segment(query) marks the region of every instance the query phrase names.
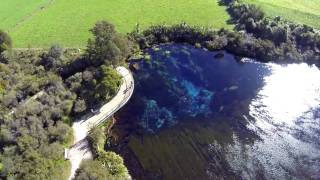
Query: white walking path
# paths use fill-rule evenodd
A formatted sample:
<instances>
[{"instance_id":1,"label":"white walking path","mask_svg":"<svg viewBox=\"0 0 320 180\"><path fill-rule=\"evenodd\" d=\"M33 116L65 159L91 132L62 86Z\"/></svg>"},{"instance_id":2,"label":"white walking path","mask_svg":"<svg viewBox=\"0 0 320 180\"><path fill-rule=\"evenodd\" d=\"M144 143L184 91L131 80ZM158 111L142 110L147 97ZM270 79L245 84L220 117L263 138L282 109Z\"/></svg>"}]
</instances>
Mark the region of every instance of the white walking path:
<instances>
[{"instance_id":1,"label":"white walking path","mask_svg":"<svg viewBox=\"0 0 320 180\"><path fill-rule=\"evenodd\" d=\"M117 70L122 76L122 84L120 87L118 92L114 98L106 104L100 108L99 112L92 116L85 119L81 119L81 120L74 123L72 127L74 132L74 145L70 149L67 154L68 158L71 162L72 167L71 168L71 174L68 180L71 180L74 176L76 171L79 167L82 160L87 159L92 159L92 153L89 147L88 142L86 138L89 132L92 127L96 126L105 121L128 102L134 90L134 80L131 72L124 67L118 67Z\"/></svg>"}]
</instances>

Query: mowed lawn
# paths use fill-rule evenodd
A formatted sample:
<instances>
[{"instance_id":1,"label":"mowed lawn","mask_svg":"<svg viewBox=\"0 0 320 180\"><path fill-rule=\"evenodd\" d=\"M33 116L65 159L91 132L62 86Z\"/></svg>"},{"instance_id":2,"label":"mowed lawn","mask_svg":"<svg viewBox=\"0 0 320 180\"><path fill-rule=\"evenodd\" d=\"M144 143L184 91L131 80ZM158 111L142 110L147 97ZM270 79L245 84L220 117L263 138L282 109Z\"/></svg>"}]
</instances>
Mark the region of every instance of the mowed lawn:
<instances>
[{"instance_id":1,"label":"mowed lawn","mask_svg":"<svg viewBox=\"0 0 320 180\"><path fill-rule=\"evenodd\" d=\"M288 20L312 26L320 29L320 0L243 0L244 2L251 3L255 4L259 6L265 11L268 16L281 16Z\"/></svg>"},{"instance_id":2,"label":"mowed lawn","mask_svg":"<svg viewBox=\"0 0 320 180\"><path fill-rule=\"evenodd\" d=\"M89 29L93 27L98 20L107 20L116 25L118 31L125 33L132 31L138 22L142 29L151 25L162 24L172 24L184 22L194 25L208 26L215 28L222 28L220 27L233 28L225 22L230 18L224 6L218 6L218 0L124 0L49 0L49 5L43 7L38 10L40 3L33 3L33 9L32 16L24 19L22 23L14 27L12 26L2 25L2 21L0 21L0 27L5 27L10 33L14 41L14 47L47 47L55 43L59 43L66 47L84 47L90 35ZM11 14L16 15L17 11L8 11L0 14L0 19ZM19 0L4 0L7 1L13 1L17 4L27 1ZM5 8L0 5L0 12ZM30 16L30 13L25 13L26 16ZM31 2L36 0L27 0ZM24 17L19 16L21 20ZM18 20L11 20L16 22Z\"/></svg>"}]
</instances>

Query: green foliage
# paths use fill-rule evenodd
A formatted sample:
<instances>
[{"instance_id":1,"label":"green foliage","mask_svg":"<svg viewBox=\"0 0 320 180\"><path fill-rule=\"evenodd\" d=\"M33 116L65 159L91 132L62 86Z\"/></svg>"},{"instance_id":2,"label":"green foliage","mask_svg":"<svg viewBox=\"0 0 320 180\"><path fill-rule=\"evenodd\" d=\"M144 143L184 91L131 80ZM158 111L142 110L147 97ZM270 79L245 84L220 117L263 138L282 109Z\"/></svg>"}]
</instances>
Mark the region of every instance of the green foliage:
<instances>
[{"instance_id":1,"label":"green foliage","mask_svg":"<svg viewBox=\"0 0 320 180\"><path fill-rule=\"evenodd\" d=\"M1 30L0 31L0 54L5 51L8 50L10 50L12 47L12 41L9 35L5 32Z\"/></svg>"},{"instance_id":2,"label":"green foliage","mask_svg":"<svg viewBox=\"0 0 320 180\"><path fill-rule=\"evenodd\" d=\"M6 179L67 179L70 172L70 164L64 160L64 146L72 141L72 131L70 127L64 123L66 117L70 117L71 109L75 100L75 95L66 88L60 76L56 73L47 71L39 64L42 52L28 51L23 52L14 52L12 59L6 64L0 64L0 81L1 85L5 90L3 96L0 96L0 152L1 162L3 166L0 176Z\"/></svg>"},{"instance_id":3,"label":"green foliage","mask_svg":"<svg viewBox=\"0 0 320 180\"><path fill-rule=\"evenodd\" d=\"M106 137L104 133L104 128L100 127L93 127L90 132L88 136L88 140L91 146L96 154L99 154L100 151L103 150L105 142Z\"/></svg>"},{"instance_id":4,"label":"green foliage","mask_svg":"<svg viewBox=\"0 0 320 180\"><path fill-rule=\"evenodd\" d=\"M0 31L0 62L7 62L10 57L10 53L12 48L12 41L9 35L5 32L1 30Z\"/></svg>"},{"instance_id":5,"label":"green foliage","mask_svg":"<svg viewBox=\"0 0 320 180\"><path fill-rule=\"evenodd\" d=\"M60 68L64 65L64 61L66 61L64 57L63 58L64 51L63 47L57 44L56 44L54 45L53 45L49 48L48 53L44 53L41 58L41 63L45 68L47 70L52 70L54 71L59 72Z\"/></svg>"},{"instance_id":6,"label":"green foliage","mask_svg":"<svg viewBox=\"0 0 320 180\"><path fill-rule=\"evenodd\" d=\"M234 19L237 23L236 27L240 30L244 29L253 34L248 34L244 32L231 31L224 29L217 31L212 29L190 26L186 24L182 24L170 26L154 26L147 30L140 33L132 33L131 36L139 45L141 49L146 48L163 43L173 42L178 43L188 43L192 45L200 44L201 46L210 50L226 50L236 55L254 58L259 61L266 62L272 61L275 62L305 62L320 65L320 54L318 50L320 47L320 34L310 27L297 25L291 23L280 21L276 19L271 21L265 18L261 19L259 15L256 22L252 17L250 21L256 24L255 29L248 29L247 23L244 24L240 22L246 22L247 18L241 20L242 17L249 17L248 14L261 14L259 13L247 13L248 10L258 10L255 8L251 8L247 5L240 6L241 8L236 4L231 4L229 10L231 14L237 14L241 16L234 16ZM241 13L237 12L241 9ZM287 29L291 27L291 31Z\"/></svg>"},{"instance_id":7,"label":"green foliage","mask_svg":"<svg viewBox=\"0 0 320 180\"><path fill-rule=\"evenodd\" d=\"M103 100L101 101L106 101L113 97L117 92L119 87L122 82L122 78L121 76L116 70L109 66L103 66L105 65L101 66L102 77L100 82L96 88L96 95L95 93L96 98Z\"/></svg>"},{"instance_id":8,"label":"green foliage","mask_svg":"<svg viewBox=\"0 0 320 180\"><path fill-rule=\"evenodd\" d=\"M86 179L90 178L103 179L117 179L122 180L131 178L128 171L124 164L123 158L113 152L106 152L104 149L105 141L106 143L105 127L93 127L90 132L88 136L88 140L97 158L95 160L83 161L79 169L76 174L76 179Z\"/></svg>"},{"instance_id":9,"label":"green foliage","mask_svg":"<svg viewBox=\"0 0 320 180\"><path fill-rule=\"evenodd\" d=\"M76 172L75 176L75 180L86 180L91 179L104 180L108 179L109 180L126 180L130 179L130 177L128 171L124 165L123 163L123 159L118 155L112 152L106 152L102 151L101 154L98 159L94 160L86 160L81 163L80 167Z\"/></svg>"},{"instance_id":10,"label":"green foliage","mask_svg":"<svg viewBox=\"0 0 320 180\"><path fill-rule=\"evenodd\" d=\"M128 55L129 54L128 43L127 39L116 32L114 25L111 24L105 21L101 21L97 23L96 24L94 28L90 30L93 34L95 38L93 39L95 40L89 39L87 49L87 51L89 58L94 64L99 65L103 64L116 66L120 64Z\"/></svg>"},{"instance_id":11,"label":"green foliage","mask_svg":"<svg viewBox=\"0 0 320 180\"><path fill-rule=\"evenodd\" d=\"M101 162L96 160L84 160L81 164L79 168L76 172L75 176L75 180L89 180L93 179L98 180L109 180L115 179L109 173L108 175L108 171L103 167Z\"/></svg>"},{"instance_id":12,"label":"green foliage","mask_svg":"<svg viewBox=\"0 0 320 180\"><path fill-rule=\"evenodd\" d=\"M60 145L55 143L48 146L40 146L36 151L32 146L33 141L31 137L26 137L20 137L19 147L9 147L4 149L4 154L3 161L4 167L1 173L5 175L9 178L20 179L48 179L52 180L56 179L67 178L67 176L70 172L70 166L61 158L59 158L60 154L63 153L63 149ZM22 149L26 149L21 154L17 153Z\"/></svg>"},{"instance_id":13,"label":"green foliage","mask_svg":"<svg viewBox=\"0 0 320 180\"><path fill-rule=\"evenodd\" d=\"M121 61L128 56L129 48L127 41L115 32L112 25L104 24L95 32L99 37L103 37L107 41L95 41L98 49L101 48L105 54L111 53L109 61L104 60L95 64L90 63L82 65L83 61L79 62L81 67L70 71L75 73L68 77L61 77L59 73L72 61L61 46L57 45L52 46L47 53L41 50L13 51L12 59L5 64L0 62L0 153L2 169L0 173L0 178L11 179L66 179L70 172L70 163L64 160L64 147L69 146L73 139L72 129L69 126L77 113L84 113L87 109L88 99L93 99L92 104L96 103L96 100L103 102L114 96L117 92L122 78L112 66L102 65L100 64L109 64L117 65ZM103 129L92 130L89 136L89 140L99 156L103 149L105 141L105 137ZM109 169L103 167L102 169L107 175L102 175L102 177L118 178L119 173L126 172L122 169L112 169L113 174L109 173ZM115 44L119 50L120 54L114 55L112 49L104 48L105 43ZM79 58L88 62L87 56ZM114 165L111 167L121 168ZM103 163L99 162L102 168ZM75 66L80 65L75 62ZM121 161L115 159L117 163ZM93 98L97 95L97 99Z\"/></svg>"},{"instance_id":14,"label":"green foliage","mask_svg":"<svg viewBox=\"0 0 320 180\"><path fill-rule=\"evenodd\" d=\"M320 33L313 28L306 25L301 25L282 20L279 16L273 19L266 18L256 14L263 14L262 10L253 5L243 4L236 0L228 5L228 10L236 24L236 28L239 30L244 30L257 38L252 46L258 52L256 57L265 59L266 62L271 60L276 61L304 61L311 63L319 64L320 60L320 55L319 51L320 45ZM243 39L244 43L250 44Z\"/></svg>"},{"instance_id":15,"label":"green foliage","mask_svg":"<svg viewBox=\"0 0 320 180\"><path fill-rule=\"evenodd\" d=\"M54 44L56 45L53 45L49 48L48 55L53 58L56 59L61 58L63 55L64 50L63 47L58 44Z\"/></svg>"},{"instance_id":16,"label":"green foliage","mask_svg":"<svg viewBox=\"0 0 320 180\"><path fill-rule=\"evenodd\" d=\"M82 99L78 99L75 103L73 109L74 112L76 113L80 113L84 112L87 108L86 106L86 102Z\"/></svg>"},{"instance_id":17,"label":"green foliage","mask_svg":"<svg viewBox=\"0 0 320 180\"><path fill-rule=\"evenodd\" d=\"M0 82L0 96L4 95L5 93L5 84L2 82Z\"/></svg>"},{"instance_id":18,"label":"green foliage","mask_svg":"<svg viewBox=\"0 0 320 180\"><path fill-rule=\"evenodd\" d=\"M113 152L108 152L102 151L99 156L98 159L102 164L103 167L107 169L108 173L114 176L115 177L126 179L128 179L129 175L127 168L124 165L124 163L122 157Z\"/></svg>"}]
</instances>

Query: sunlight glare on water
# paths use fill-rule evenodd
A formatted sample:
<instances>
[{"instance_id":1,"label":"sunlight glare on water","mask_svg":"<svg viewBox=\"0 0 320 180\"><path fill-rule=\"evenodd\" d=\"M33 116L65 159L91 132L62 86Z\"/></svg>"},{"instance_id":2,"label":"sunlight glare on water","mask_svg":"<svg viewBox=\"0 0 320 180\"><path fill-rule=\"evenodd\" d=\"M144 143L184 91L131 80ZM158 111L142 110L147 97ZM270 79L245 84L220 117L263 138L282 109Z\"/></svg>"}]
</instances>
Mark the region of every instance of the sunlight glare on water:
<instances>
[{"instance_id":1,"label":"sunlight glare on water","mask_svg":"<svg viewBox=\"0 0 320 180\"><path fill-rule=\"evenodd\" d=\"M256 96L252 101L249 107L249 115L254 118L248 128L256 132L262 140L254 142L251 146L242 144L234 137L235 144L229 147L229 161L234 170L241 172L242 176L248 179L254 179L259 176L259 172L263 172L267 179L286 179L289 177L294 177L304 179L316 179L320 177L320 145L319 141L320 135L319 131L320 127L320 119L317 114L320 108L320 71L317 67L304 64L293 64L285 66L270 64L270 75L264 78L264 85L258 92Z\"/></svg>"},{"instance_id":2,"label":"sunlight glare on water","mask_svg":"<svg viewBox=\"0 0 320 180\"><path fill-rule=\"evenodd\" d=\"M320 102L320 72L318 68L314 66L309 66L306 64L295 64L284 66L272 64L270 65L271 71L271 75L264 78L265 86L260 91L257 96L252 102L250 106L250 115L253 116L257 120L258 126L262 126L267 123L268 124L288 126L293 126L296 120L312 108L319 106ZM266 127L259 127L264 129ZM262 121L268 121L265 123Z\"/></svg>"}]
</instances>

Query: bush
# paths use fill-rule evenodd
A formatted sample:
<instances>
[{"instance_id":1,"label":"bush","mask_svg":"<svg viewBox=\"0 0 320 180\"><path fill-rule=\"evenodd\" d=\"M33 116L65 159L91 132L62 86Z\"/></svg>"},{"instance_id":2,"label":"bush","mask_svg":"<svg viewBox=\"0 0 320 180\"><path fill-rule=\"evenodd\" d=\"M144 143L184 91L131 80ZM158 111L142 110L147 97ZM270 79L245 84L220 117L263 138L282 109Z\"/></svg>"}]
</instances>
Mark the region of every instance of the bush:
<instances>
[{"instance_id":1,"label":"bush","mask_svg":"<svg viewBox=\"0 0 320 180\"><path fill-rule=\"evenodd\" d=\"M9 50L10 51L12 47L12 41L9 35L5 32L1 30L0 31L0 54L1 54L5 51Z\"/></svg>"},{"instance_id":2,"label":"bush","mask_svg":"<svg viewBox=\"0 0 320 180\"><path fill-rule=\"evenodd\" d=\"M73 109L74 112L77 113L81 113L85 111L86 111L87 107L86 106L86 102L82 99L78 99L75 103Z\"/></svg>"},{"instance_id":3,"label":"bush","mask_svg":"<svg viewBox=\"0 0 320 180\"><path fill-rule=\"evenodd\" d=\"M108 100L116 94L120 85L121 85L122 79L121 75L114 69L112 67L103 65L102 67L101 65L101 72L102 76L101 80L99 84L96 88L96 98L99 99L104 102Z\"/></svg>"},{"instance_id":4,"label":"bush","mask_svg":"<svg viewBox=\"0 0 320 180\"><path fill-rule=\"evenodd\" d=\"M104 133L104 129L99 127L93 127L90 132L88 136L88 140L91 146L94 150L96 154L99 154L100 151L103 150L106 138Z\"/></svg>"},{"instance_id":5,"label":"bush","mask_svg":"<svg viewBox=\"0 0 320 180\"><path fill-rule=\"evenodd\" d=\"M82 162L79 168L76 172L75 176L75 180L89 180L93 179L100 180L110 180L114 179L121 180L126 180L130 179L130 176L127 169L126 168L123 163L123 159L118 155L112 152L102 152L102 155L96 160L86 160Z\"/></svg>"},{"instance_id":6,"label":"bush","mask_svg":"<svg viewBox=\"0 0 320 180\"><path fill-rule=\"evenodd\" d=\"M109 174L110 174L121 179L127 179L130 177L127 169L124 165L124 163L122 157L113 152L108 152L102 151L104 152L101 152L99 157L98 159L107 170Z\"/></svg>"},{"instance_id":7,"label":"bush","mask_svg":"<svg viewBox=\"0 0 320 180\"><path fill-rule=\"evenodd\" d=\"M8 62L11 57L12 41L9 35L5 32L1 30L0 31L0 64L1 62L4 63L8 63Z\"/></svg>"},{"instance_id":8,"label":"bush","mask_svg":"<svg viewBox=\"0 0 320 180\"><path fill-rule=\"evenodd\" d=\"M47 70L53 70L57 72L60 71L60 67L61 69L64 63L64 59L63 55L64 49L59 45L54 45L52 46L51 46L48 52L43 54L41 59L41 63L45 68Z\"/></svg>"},{"instance_id":9,"label":"bush","mask_svg":"<svg viewBox=\"0 0 320 180\"><path fill-rule=\"evenodd\" d=\"M64 51L63 47L58 44L54 44L56 45L52 45L49 50L48 53L49 56L55 59L58 59L62 57L64 52Z\"/></svg>"},{"instance_id":10,"label":"bush","mask_svg":"<svg viewBox=\"0 0 320 180\"><path fill-rule=\"evenodd\" d=\"M79 168L76 172L74 180L106 180L110 179L110 180L114 179L105 169L102 165L100 161L94 160L84 160L81 164Z\"/></svg>"},{"instance_id":11,"label":"bush","mask_svg":"<svg viewBox=\"0 0 320 180\"><path fill-rule=\"evenodd\" d=\"M93 34L95 38L88 40L87 51L87 55L94 65L98 66L102 64L117 66L127 58L130 52L129 47L129 43L127 39L116 32L114 25L111 24L105 21L101 21L96 24L94 28L90 30Z\"/></svg>"}]
</instances>

